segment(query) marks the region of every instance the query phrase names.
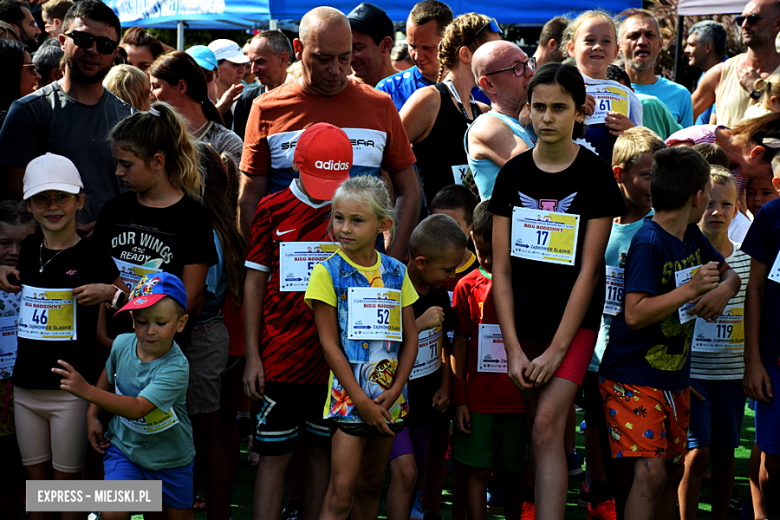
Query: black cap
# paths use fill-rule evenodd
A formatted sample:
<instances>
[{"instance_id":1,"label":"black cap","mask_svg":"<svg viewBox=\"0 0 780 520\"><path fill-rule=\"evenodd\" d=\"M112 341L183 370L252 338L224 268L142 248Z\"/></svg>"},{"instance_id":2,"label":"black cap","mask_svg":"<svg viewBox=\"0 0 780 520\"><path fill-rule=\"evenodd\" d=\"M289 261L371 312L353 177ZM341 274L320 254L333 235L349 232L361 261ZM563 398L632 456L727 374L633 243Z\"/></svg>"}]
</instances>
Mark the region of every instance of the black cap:
<instances>
[{"instance_id":1,"label":"black cap","mask_svg":"<svg viewBox=\"0 0 780 520\"><path fill-rule=\"evenodd\" d=\"M384 10L370 3L361 3L349 13L348 18L351 28L358 31L366 33L375 37L378 36L383 38L386 36L394 37L394 27L392 22Z\"/></svg>"}]
</instances>

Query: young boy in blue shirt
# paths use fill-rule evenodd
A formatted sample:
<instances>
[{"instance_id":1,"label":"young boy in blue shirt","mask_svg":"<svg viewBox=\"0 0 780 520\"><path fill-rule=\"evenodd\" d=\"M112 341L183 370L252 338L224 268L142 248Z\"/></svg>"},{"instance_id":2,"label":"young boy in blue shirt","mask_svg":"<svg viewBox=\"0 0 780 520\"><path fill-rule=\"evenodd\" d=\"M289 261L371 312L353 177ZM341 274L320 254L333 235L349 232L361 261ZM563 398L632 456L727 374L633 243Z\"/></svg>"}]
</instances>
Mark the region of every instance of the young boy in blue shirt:
<instances>
[{"instance_id":1,"label":"young boy in blue shirt","mask_svg":"<svg viewBox=\"0 0 780 520\"><path fill-rule=\"evenodd\" d=\"M186 358L172 337L182 331L188 319L186 312L187 295L182 281L174 275L162 272L147 275L132 290L129 301L118 313L131 311L135 333L119 335L114 341L109 358L96 386L89 385L67 362L59 361L63 368L53 368L52 371L62 376L61 388L92 403L87 414L89 441L94 450L104 455L105 480L162 480L163 511L169 520L192 520L194 449L191 424L186 411L186 398L189 376L189 366ZM102 409L114 414L105 437L98 415ZM104 518L114 520L130 518L130 512L122 513L103 513Z\"/></svg>"},{"instance_id":2,"label":"young boy in blue shirt","mask_svg":"<svg viewBox=\"0 0 780 520\"><path fill-rule=\"evenodd\" d=\"M690 346L696 315L707 320L719 316L728 302L739 290L740 279L708 241L697 226L709 203L710 167L700 154L690 149L679 147L656 151L651 172L651 202L656 214L644 223L632 240L626 261L624 307L612 321L610 339L600 365L599 384L606 415L607 427L616 471L611 485L615 498L618 518L637 519L674 518L677 505L677 486L682 476L689 418Z\"/></svg>"}]
</instances>

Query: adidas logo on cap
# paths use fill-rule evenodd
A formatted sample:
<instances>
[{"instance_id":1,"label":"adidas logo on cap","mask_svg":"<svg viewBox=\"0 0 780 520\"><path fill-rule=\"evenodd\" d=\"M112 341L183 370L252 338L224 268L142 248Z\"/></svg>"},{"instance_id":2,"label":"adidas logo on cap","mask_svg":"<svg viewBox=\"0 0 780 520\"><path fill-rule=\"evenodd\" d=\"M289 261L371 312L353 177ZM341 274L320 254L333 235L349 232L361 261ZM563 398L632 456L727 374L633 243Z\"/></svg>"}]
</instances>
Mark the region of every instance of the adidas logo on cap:
<instances>
[{"instance_id":1,"label":"adidas logo on cap","mask_svg":"<svg viewBox=\"0 0 780 520\"><path fill-rule=\"evenodd\" d=\"M347 170L350 168L350 164L348 162L336 161L332 160L324 161L319 160L315 162L315 167L322 170L339 171Z\"/></svg>"}]
</instances>

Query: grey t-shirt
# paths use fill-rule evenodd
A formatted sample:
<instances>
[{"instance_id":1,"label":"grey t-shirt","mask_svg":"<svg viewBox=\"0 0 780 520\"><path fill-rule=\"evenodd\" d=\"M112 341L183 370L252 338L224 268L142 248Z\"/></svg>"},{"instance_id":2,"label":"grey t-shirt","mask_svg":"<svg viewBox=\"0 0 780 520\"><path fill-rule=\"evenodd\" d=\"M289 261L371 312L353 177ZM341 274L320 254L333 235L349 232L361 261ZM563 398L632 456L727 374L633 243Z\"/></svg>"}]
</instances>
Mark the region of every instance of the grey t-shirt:
<instances>
[{"instance_id":1,"label":"grey t-shirt","mask_svg":"<svg viewBox=\"0 0 780 520\"><path fill-rule=\"evenodd\" d=\"M0 131L0 165L25 168L31 160L48 152L64 156L72 160L80 173L86 195L86 205L79 218L82 222L94 221L103 205L121 193L120 184L115 175L116 166L110 146L109 134L114 125L136 111L105 88L102 99L95 105L85 105L68 96L56 81L41 89L14 102Z\"/></svg>"},{"instance_id":2,"label":"grey t-shirt","mask_svg":"<svg viewBox=\"0 0 780 520\"><path fill-rule=\"evenodd\" d=\"M237 172L241 161L241 156L243 149L243 141L237 134L221 125L214 123L204 135L197 139L203 142L209 144L220 154L227 153L233 160Z\"/></svg>"}]
</instances>

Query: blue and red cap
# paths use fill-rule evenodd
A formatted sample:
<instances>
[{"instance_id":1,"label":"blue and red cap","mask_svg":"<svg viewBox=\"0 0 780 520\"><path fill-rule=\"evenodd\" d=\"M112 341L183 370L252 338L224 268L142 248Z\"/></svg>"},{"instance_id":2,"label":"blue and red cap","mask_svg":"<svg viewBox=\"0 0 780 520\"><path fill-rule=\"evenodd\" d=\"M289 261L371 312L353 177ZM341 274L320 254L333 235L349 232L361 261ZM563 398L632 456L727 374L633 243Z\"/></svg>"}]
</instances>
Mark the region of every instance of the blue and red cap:
<instances>
[{"instance_id":1,"label":"blue and red cap","mask_svg":"<svg viewBox=\"0 0 780 520\"><path fill-rule=\"evenodd\" d=\"M170 297L179 304L186 309L187 305L187 297L185 288L182 281L176 276L169 273L162 272L158 273L152 273L145 275L131 291L128 303L119 310L115 315L128 311L143 309L150 307L166 297Z\"/></svg>"}]
</instances>

